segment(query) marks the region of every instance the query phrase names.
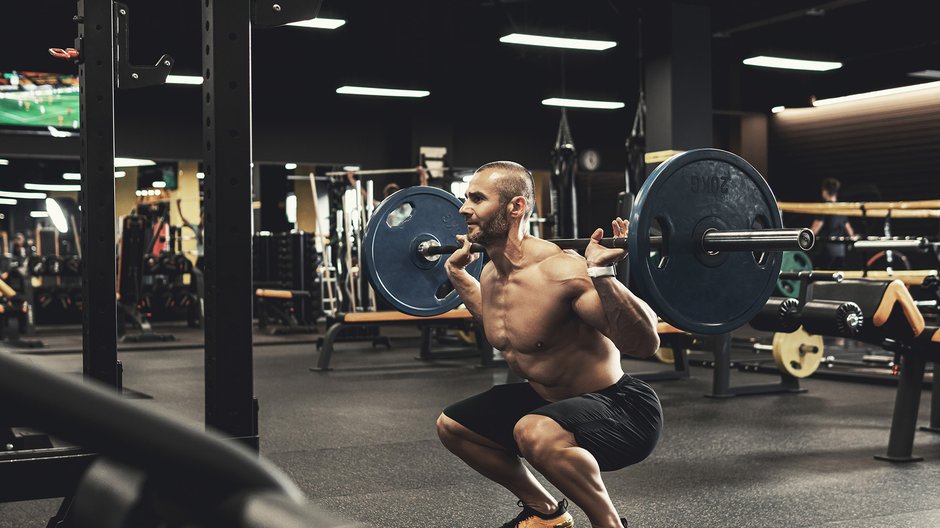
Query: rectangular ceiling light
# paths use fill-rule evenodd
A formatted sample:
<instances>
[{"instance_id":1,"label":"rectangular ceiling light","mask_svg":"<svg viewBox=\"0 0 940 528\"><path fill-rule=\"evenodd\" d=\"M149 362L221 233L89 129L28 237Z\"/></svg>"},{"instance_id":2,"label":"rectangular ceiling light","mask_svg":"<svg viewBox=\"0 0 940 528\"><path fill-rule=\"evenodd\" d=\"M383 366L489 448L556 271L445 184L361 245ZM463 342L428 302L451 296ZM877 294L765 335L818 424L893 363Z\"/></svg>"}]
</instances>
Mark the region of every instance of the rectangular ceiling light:
<instances>
[{"instance_id":1,"label":"rectangular ceiling light","mask_svg":"<svg viewBox=\"0 0 940 528\"><path fill-rule=\"evenodd\" d=\"M52 184L30 183L25 183L23 187L27 190L36 191L46 191L50 192L59 191L64 192L81 191L81 184Z\"/></svg>"},{"instance_id":2,"label":"rectangular ceiling light","mask_svg":"<svg viewBox=\"0 0 940 528\"><path fill-rule=\"evenodd\" d=\"M622 102L608 101L586 100L559 98L550 98L542 101L542 105L581 108L604 109L620 109L626 105Z\"/></svg>"},{"instance_id":3,"label":"rectangular ceiling light","mask_svg":"<svg viewBox=\"0 0 940 528\"><path fill-rule=\"evenodd\" d=\"M618 44L613 41L594 40L553 37L527 34L513 33L499 38L500 42L514 44L550 47L572 49L600 51L614 47Z\"/></svg>"},{"instance_id":4,"label":"rectangular ceiling light","mask_svg":"<svg viewBox=\"0 0 940 528\"><path fill-rule=\"evenodd\" d=\"M784 69L804 70L811 71L827 71L843 67L841 62L837 62L817 61L794 59L766 56L757 56L742 60L745 65Z\"/></svg>"},{"instance_id":5,"label":"rectangular ceiling light","mask_svg":"<svg viewBox=\"0 0 940 528\"><path fill-rule=\"evenodd\" d=\"M41 192L30 192L8 191L0 191L0 197L8 198L31 199L40 199L44 200L46 198L46 194Z\"/></svg>"},{"instance_id":6,"label":"rectangular ceiling light","mask_svg":"<svg viewBox=\"0 0 940 528\"><path fill-rule=\"evenodd\" d=\"M776 114L777 113L783 112L785 109L786 111L786 107L781 105L782 106L776 106L771 109L772 113Z\"/></svg>"},{"instance_id":7,"label":"rectangular ceiling light","mask_svg":"<svg viewBox=\"0 0 940 528\"><path fill-rule=\"evenodd\" d=\"M17 204L17 200L12 198L0 198L0 205L15 205Z\"/></svg>"},{"instance_id":8,"label":"rectangular ceiling light","mask_svg":"<svg viewBox=\"0 0 940 528\"><path fill-rule=\"evenodd\" d=\"M940 88L940 81L919 84L876 91L826 99L815 100L812 105L818 107L878 97L903 93L916 91L933 88Z\"/></svg>"},{"instance_id":9,"label":"rectangular ceiling light","mask_svg":"<svg viewBox=\"0 0 940 528\"><path fill-rule=\"evenodd\" d=\"M0 159L0 166L4 166L9 165L9 160L5 159Z\"/></svg>"},{"instance_id":10,"label":"rectangular ceiling light","mask_svg":"<svg viewBox=\"0 0 940 528\"><path fill-rule=\"evenodd\" d=\"M921 78L936 79L940 79L940 70L926 69L924 70L908 73L908 76Z\"/></svg>"},{"instance_id":11,"label":"rectangular ceiling light","mask_svg":"<svg viewBox=\"0 0 940 528\"><path fill-rule=\"evenodd\" d=\"M202 76L174 75L168 75L166 79L167 84L199 85L203 84L204 80Z\"/></svg>"},{"instance_id":12,"label":"rectangular ceiling light","mask_svg":"<svg viewBox=\"0 0 940 528\"><path fill-rule=\"evenodd\" d=\"M115 167L122 167L120 168L128 167L151 166L157 164L152 160L129 158L123 158L117 157L114 159Z\"/></svg>"},{"instance_id":13,"label":"rectangular ceiling light","mask_svg":"<svg viewBox=\"0 0 940 528\"><path fill-rule=\"evenodd\" d=\"M48 218L50 214L46 211L31 211L29 215L33 218Z\"/></svg>"},{"instance_id":14,"label":"rectangular ceiling light","mask_svg":"<svg viewBox=\"0 0 940 528\"><path fill-rule=\"evenodd\" d=\"M77 181L81 181L81 173L67 172L62 175L64 180ZM122 178L126 176L126 171L115 171L114 176L116 178Z\"/></svg>"},{"instance_id":15,"label":"rectangular ceiling light","mask_svg":"<svg viewBox=\"0 0 940 528\"><path fill-rule=\"evenodd\" d=\"M319 29L328 29L330 30L338 28L345 25L346 21L342 19L322 18L317 17L312 19L289 23L288 26L301 27Z\"/></svg>"},{"instance_id":16,"label":"rectangular ceiling light","mask_svg":"<svg viewBox=\"0 0 940 528\"><path fill-rule=\"evenodd\" d=\"M372 96L403 97L419 98L428 96L431 92L423 90L396 89L352 86L343 86L336 89L336 93L340 94Z\"/></svg>"}]
</instances>

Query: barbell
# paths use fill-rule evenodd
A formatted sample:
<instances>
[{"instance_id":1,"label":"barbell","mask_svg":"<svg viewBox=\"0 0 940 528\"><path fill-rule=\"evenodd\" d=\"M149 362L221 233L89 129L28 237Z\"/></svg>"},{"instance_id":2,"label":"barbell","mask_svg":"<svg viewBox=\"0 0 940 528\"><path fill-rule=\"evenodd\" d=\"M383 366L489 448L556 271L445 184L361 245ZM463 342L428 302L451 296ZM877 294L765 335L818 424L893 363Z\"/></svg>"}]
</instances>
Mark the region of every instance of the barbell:
<instances>
[{"instance_id":1,"label":"barbell","mask_svg":"<svg viewBox=\"0 0 940 528\"><path fill-rule=\"evenodd\" d=\"M784 229L774 195L761 174L742 158L719 149L700 149L680 153L659 165L650 175L636 196L630 217L629 237L603 239L604 246L628 248L632 289L651 306L662 319L682 330L702 334L724 334L747 323L764 305L777 282L783 250L807 251L816 240L809 229ZM440 255L455 251L457 246L445 244L468 232L466 223L459 213L462 202L451 194L431 186L403 188L380 203L367 226L362 247L363 262L370 282L378 294L398 310L416 316L435 316L457 307L462 302L450 284ZM585 249L591 239L564 239L552 241L564 249ZM482 257L469 265L466 270L478 280L484 263ZM533 306L538 306L537 292L533 292Z\"/></svg>"}]
</instances>

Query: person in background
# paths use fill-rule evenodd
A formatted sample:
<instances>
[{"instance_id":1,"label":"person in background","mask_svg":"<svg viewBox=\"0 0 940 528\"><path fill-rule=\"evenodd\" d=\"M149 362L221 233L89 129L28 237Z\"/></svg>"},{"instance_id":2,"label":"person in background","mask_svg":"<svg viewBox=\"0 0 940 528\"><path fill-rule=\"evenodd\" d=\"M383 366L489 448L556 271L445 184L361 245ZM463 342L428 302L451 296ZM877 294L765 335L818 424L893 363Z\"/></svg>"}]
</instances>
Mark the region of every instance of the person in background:
<instances>
[{"instance_id":1,"label":"person in background","mask_svg":"<svg viewBox=\"0 0 940 528\"><path fill-rule=\"evenodd\" d=\"M830 240L834 237L854 237L855 233L846 216L839 214L832 215L821 215L812 222L811 229L819 240L824 242L822 256L824 269L838 270L843 269L846 250L846 245L841 243ZM821 196L824 202L836 202L841 184L836 178L824 178L821 183Z\"/></svg>"}]
</instances>

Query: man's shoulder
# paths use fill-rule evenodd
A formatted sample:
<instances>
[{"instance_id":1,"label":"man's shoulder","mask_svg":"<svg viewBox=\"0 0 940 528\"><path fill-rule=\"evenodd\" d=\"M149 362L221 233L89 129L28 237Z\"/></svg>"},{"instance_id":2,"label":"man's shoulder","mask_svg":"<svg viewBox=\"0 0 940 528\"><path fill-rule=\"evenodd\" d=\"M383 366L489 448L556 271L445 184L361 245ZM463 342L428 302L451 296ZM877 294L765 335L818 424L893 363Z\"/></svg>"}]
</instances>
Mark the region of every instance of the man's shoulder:
<instances>
[{"instance_id":1,"label":"man's shoulder","mask_svg":"<svg viewBox=\"0 0 940 528\"><path fill-rule=\"evenodd\" d=\"M547 256L538 263L538 267L547 279L559 281L563 281L586 277L586 266L584 258L579 255L575 255L559 250Z\"/></svg>"}]
</instances>

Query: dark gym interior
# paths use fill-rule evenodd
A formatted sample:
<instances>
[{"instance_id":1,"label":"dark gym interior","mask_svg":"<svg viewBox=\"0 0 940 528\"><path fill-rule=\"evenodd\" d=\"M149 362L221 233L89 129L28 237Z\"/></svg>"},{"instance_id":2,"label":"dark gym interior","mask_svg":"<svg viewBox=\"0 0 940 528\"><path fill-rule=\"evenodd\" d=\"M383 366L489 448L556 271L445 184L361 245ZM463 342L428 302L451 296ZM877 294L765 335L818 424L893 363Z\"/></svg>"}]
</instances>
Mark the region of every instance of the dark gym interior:
<instances>
[{"instance_id":1,"label":"dark gym interior","mask_svg":"<svg viewBox=\"0 0 940 528\"><path fill-rule=\"evenodd\" d=\"M940 384L932 383L940 342L940 42L930 5L910 0L682 0L472 0L388 2L313 0L37 0L0 6L0 468L0 527L554 527L937 527L940 521ZM540 399L494 433L524 398L471 400L476 394L524 394ZM641 417L654 425L647 452L618 435L641 435ZM618 404L627 382L650 398ZM614 413L592 418L547 409L588 409ZM629 462L608 468L606 446ZM485 418L475 423L464 413L472 400Z\"/></svg>"}]
</instances>

